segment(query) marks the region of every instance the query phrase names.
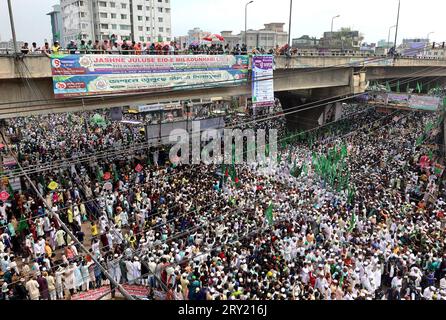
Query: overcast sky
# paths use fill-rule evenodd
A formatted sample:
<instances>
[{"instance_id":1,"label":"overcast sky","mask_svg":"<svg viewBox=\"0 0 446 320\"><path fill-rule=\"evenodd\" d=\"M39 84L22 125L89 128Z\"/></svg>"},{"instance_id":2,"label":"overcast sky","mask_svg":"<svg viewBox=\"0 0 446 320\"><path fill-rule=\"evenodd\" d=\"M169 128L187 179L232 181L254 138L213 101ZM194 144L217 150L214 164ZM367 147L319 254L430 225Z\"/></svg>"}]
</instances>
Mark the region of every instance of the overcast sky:
<instances>
[{"instance_id":1,"label":"overcast sky","mask_svg":"<svg viewBox=\"0 0 446 320\"><path fill-rule=\"evenodd\" d=\"M330 30L332 17L340 13L341 17L335 20L335 29L342 27L350 27L363 33L367 42L375 42L382 39L387 39L389 27L396 24L397 0L294 0L292 31L292 37L296 37L306 34L319 37L326 31ZM244 6L247 0L172 0L172 27L174 36L185 35L190 28L199 27L207 31L218 33L223 30L232 30L237 33L244 28ZM429 32L436 31L430 38L436 42L446 41L446 24L444 16L446 11L446 0L402 0L400 27L400 40L404 37L426 37ZM46 15L51 9L52 5L59 3L59 0L11 0L13 4L14 15L18 40L42 42L46 39L51 39L50 17ZM286 29L288 29L289 9L289 0L257 0L249 6L248 21L248 28L258 29L262 27L264 23L273 22L287 22ZM7 5L7 0L0 0L0 36L2 41L11 39Z\"/></svg>"}]
</instances>

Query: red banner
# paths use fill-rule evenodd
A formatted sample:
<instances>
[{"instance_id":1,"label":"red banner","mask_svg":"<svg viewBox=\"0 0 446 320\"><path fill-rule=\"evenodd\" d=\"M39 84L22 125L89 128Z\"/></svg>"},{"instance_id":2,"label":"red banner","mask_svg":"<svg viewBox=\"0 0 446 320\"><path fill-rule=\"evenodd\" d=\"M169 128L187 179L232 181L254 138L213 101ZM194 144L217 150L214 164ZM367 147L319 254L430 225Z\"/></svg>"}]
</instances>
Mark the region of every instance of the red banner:
<instances>
[{"instance_id":1,"label":"red banner","mask_svg":"<svg viewBox=\"0 0 446 320\"><path fill-rule=\"evenodd\" d=\"M70 300L79 300L77 301L86 300L91 301L100 299L108 293L110 292L110 288L109 286L105 286L98 289L91 290L87 292L83 292L79 294L73 295Z\"/></svg>"}]
</instances>

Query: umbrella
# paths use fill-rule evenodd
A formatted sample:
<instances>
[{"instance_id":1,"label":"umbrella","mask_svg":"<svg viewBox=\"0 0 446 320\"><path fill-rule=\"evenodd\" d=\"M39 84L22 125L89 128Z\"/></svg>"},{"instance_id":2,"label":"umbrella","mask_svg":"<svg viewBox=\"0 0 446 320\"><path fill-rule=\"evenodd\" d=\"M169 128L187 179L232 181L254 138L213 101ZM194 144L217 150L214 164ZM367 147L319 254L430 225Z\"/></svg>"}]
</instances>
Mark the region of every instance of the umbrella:
<instances>
[{"instance_id":1,"label":"umbrella","mask_svg":"<svg viewBox=\"0 0 446 320\"><path fill-rule=\"evenodd\" d=\"M58 186L58 184L54 181L52 181L48 186L49 189L51 190L55 190Z\"/></svg>"},{"instance_id":2,"label":"umbrella","mask_svg":"<svg viewBox=\"0 0 446 320\"><path fill-rule=\"evenodd\" d=\"M111 178L111 173L110 172L106 172L105 174L104 172L103 179L106 180L110 180Z\"/></svg>"},{"instance_id":3,"label":"umbrella","mask_svg":"<svg viewBox=\"0 0 446 320\"><path fill-rule=\"evenodd\" d=\"M138 164L135 169L137 173L138 172L139 173L140 172L144 169L143 168L141 164Z\"/></svg>"},{"instance_id":4,"label":"umbrella","mask_svg":"<svg viewBox=\"0 0 446 320\"><path fill-rule=\"evenodd\" d=\"M222 35L215 34L211 34L213 35L209 35L203 38L203 40L211 42L223 42L225 41L224 37L220 36Z\"/></svg>"},{"instance_id":5,"label":"umbrella","mask_svg":"<svg viewBox=\"0 0 446 320\"><path fill-rule=\"evenodd\" d=\"M10 196L8 192L4 191L3 190L0 194L0 200L4 201L8 200Z\"/></svg>"},{"instance_id":6,"label":"umbrella","mask_svg":"<svg viewBox=\"0 0 446 320\"><path fill-rule=\"evenodd\" d=\"M0 143L0 149L2 149L6 146L4 144Z\"/></svg>"}]
</instances>

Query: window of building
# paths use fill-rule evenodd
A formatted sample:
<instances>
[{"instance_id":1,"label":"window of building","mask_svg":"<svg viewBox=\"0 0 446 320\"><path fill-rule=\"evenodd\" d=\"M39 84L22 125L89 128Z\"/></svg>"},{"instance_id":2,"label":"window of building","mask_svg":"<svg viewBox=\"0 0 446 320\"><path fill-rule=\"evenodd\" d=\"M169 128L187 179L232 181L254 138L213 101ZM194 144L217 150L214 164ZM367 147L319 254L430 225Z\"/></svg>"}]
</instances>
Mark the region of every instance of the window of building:
<instances>
[{"instance_id":1,"label":"window of building","mask_svg":"<svg viewBox=\"0 0 446 320\"><path fill-rule=\"evenodd\" d=\"M122 20L126 20L127 19L127 15L125 14L121 14L121 18Z\"/></svg>"},{"instance_id":2,"label":"window of building","mask_svg":"<svg viewBox=\"0 0 446 320\"><path fill-rule=\"evenodd\" d=\"M164 32L164 28L163 27L159 27L159 32Z\"/></svg>"},{"instance_id":3,"label":"window of building","mask_svg":"<svg viewBox=\"0 0 446 320\"><path fill-rule=\"evenodd\" d=\"M141 10L143 10L143 6L141 5L137 5L137 10L143 11Z\"/></svg>"},{"instance_id":4,"label":"window of building","mask_svg":"<svg viewBox=\"0 0 446 320\"><path fill-rule=\"evenodd\" d=\"M99 7L107 7L107 3L104 1L99 1L99 5L98 3Z\"/></svg>"},{"instance_id":5,"label":"window of building","mask_svg":"<svg viewBox=\"0 0 446 320\"><path fill-rule=\"evenodd\" d=\"M108 29L108 24L100 24L101 29Z\"/></svg>"},{"instance_id":6,"label":"window of building","mask_svg":"<svg viewBox=\"0 0 446 320\"><path fill-rule=\"evenodd\" d=\"M100 12L100 18L107 18L108 16L108 14L104 12Z\"/></svg>"},{"instance_id":7,"label":"window of building","mask_svg":"<svg viewBox=\"0 0 446 320\"><path fill-rule=\"evenodd\" d=\"M116 5L115 2L110 2L110 6L111 8L115 8Z\"/></svg>"},{"instance_id":8,"label":"window of building","mask_svg":"<svg viewBox=\"0 0 446 320\"><path fill-rule=\"evenodd\" d=\"M125 3L121 3L121 7L122 9L126 9L127 8L127 4Z\"/></svg>"},{"instance_id":9,"label":"window of building","mask_svg":"<svg viewBox=\"0 0 446 320\"><path fill-rule=\"evenodd\" d=\"M138 26L138 31L143 31L143 27L142 26Z\"/></svg>"},{"instance_id":10,"label":"window of building","mask_svg":"<svg viewBox=\"0 0 446 320\"><path fill-rule=\"evenodd\" d=\"M137 17L138 21L143 21L143 17L141 16L139 16Z\"/></svg>"},{"instance_id":11,"label":"window of building","mask_svg":"<svg viewBox=\"0 0 446 320\"><path fill-rule=\"evenodd\" d=\"M111 13L111 17L112 19L116 19L116 14L115 13Z\"/></svg>"},{"instance_id":12,"label":"window of building","mask_svg":"<svg viewBox=\"0 0 446 320\"><path fill-rule=\"evenodd\" d=\"M162 13L163 12L163 8L162 7L158 7L158 12Z\"/></svg>"},{"instance_id":13,"label":"window of building","mask_svg":"<svg viewBox=\"0 0 446 320\"><path fill-rule=\"evenodd\" d=\"M124 30L127 31L131 29L132 28L128 25L120 25L120 30Z\"/></svg>"},{"instance_id":14,"label":"window of building","mask_svg":"<svg viewBox=\"0 0 446 320\"><path fill-rule=\"evenodd\" d=\"M116 24L112 24L111 27L114 31L115 30L117 29L117 25Z\"/></svg>"},{"instance_id":15,"label":"window of building","mask_svg":"<svg viewBox=\"0 0 446 320\"><path fill-rule=\"evenodd\" d=\"M162 23L163 22L163 18L161 17L159 17L158 20L158 22Z\"/></svg>"}]
</instances>

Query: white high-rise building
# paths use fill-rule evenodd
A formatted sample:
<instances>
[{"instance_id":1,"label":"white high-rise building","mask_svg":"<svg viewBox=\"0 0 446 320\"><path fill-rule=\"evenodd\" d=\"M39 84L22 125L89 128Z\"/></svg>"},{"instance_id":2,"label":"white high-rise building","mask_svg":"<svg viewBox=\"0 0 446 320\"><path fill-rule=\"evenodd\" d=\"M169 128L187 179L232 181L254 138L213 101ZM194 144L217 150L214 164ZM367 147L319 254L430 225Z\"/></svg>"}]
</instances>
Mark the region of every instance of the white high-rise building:
<instances>
[{"instance_id":1,"label":"white high-rise building","mask_svg":"<svg viewBox=\"0 0 446 320\"><path fill-rule=\"evenodd\" d=\"M100 40L111 39L113 34L117 40L133 40L137 42L152 42L171 41L171 11L170 0L113 0L109 1L97 0L61 0L61 7L65 41L84 39L87 40Z\"/></svg>"}]
</instances>

